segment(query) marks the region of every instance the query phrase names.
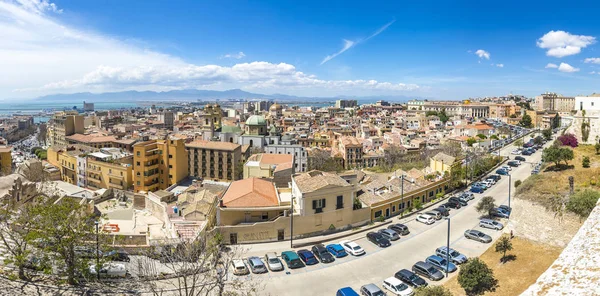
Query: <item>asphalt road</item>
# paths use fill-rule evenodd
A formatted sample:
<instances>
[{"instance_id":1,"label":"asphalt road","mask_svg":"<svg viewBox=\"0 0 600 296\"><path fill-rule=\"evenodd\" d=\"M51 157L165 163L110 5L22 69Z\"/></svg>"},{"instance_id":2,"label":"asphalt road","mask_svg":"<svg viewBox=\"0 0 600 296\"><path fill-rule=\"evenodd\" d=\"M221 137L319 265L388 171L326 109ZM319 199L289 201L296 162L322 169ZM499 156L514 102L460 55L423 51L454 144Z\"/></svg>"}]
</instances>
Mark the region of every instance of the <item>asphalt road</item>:
<instances>
[{"instance_id":1,"label":"asphalt road","mask_svg":"<svg viewBox=\"0 0 600 296\"><path fill-rule=\"evenodd\" d=\"M350 256L338 259L334 263L326 264L319 264L299 269L268 273L257 275L253 274L246 276L245 280L257 280L265 284L265 294L278 295L334 295L338 288L349 286L358 291L363 284L374 283L381 287L383 279L393 276L398 270L405 268L410 270L414 263L434 254L436 247L446 246L447 234L447 221L441 220L430 226L413 220L404 223L409 227L411 234L400 239L387 248L379 248L367 240L364 233L358 233L347 238L356 242L365 249L366 255L359 257ZM451 225L450 246L469 257L479 256L493 244L485 244L466 239L463 234L466 229L478 229L491 236L495 241L503 232L487 229L483 229L478 226L479 216L475 209L475 204L484 196L491 196L495 198L498 205L508 203L508 192L509 180L508 176L502 176L502 180L482 194L477 194L474 200L470 201L469 205L458 210L450 210ZM531 175L531 163L539 162L541 157L541 151L537 151L534 155L526 156L527 162L511 171L513 185L515 180L524 180ZM268 251L274 251L279 254L285 249L285 243L289 248L289 242L249 246L248 254L257 254ZM516 148L512 145L501 149L501 155L515 157L509 153ZM506 218L500 221L506 225ZM393 218L396 224L399 218Z\"/></svg>"}]
</instances>

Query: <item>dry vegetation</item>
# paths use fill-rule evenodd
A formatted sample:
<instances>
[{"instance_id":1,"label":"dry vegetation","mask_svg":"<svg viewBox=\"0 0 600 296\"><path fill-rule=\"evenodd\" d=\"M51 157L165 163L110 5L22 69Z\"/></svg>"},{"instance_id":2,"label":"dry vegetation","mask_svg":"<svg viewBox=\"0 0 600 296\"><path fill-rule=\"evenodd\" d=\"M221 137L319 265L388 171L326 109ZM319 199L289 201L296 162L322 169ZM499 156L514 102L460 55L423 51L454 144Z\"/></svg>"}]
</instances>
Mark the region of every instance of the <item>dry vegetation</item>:
<instances>
[{"instance_id":1,"label":"dry vegetation","mask_svg":"<svg viewBox=\"0 0 600 296\"><path fill-rule=\"evenodd\" d=\"M480 258L493 270L495 276L499 282L499 286L495 292L491 293L487 293L484 295L518 295L527 289L531 284L535 283L537 279L554 261L561 254L562 248L550 246L531 241L523 238L516 237L512 239L513 250L508 252L507 255L516 255L515 260L502 264L500 263L501 253L495 252L493 244ZM467 295L458 283L456 275L443 285L452 291L453 295Z\"/></svg>"}]
</instances>

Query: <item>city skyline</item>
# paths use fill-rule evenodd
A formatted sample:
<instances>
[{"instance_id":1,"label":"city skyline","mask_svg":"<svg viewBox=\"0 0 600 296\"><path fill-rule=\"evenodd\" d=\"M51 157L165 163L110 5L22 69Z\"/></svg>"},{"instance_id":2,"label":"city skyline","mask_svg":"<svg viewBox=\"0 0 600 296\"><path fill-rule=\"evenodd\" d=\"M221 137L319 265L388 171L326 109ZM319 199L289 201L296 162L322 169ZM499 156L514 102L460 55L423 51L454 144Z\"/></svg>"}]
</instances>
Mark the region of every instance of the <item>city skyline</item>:
<instances>
[{"instance_id":1,"label":"city skyline","mask_svg":"<svg viewBox=\"0 0 600 296\"><path fill-rule=\"evenodd\" d=\"M595 3L587 3L585 12L575 6L561 7L561 15L552 14L556 9L552 2L541 5L510 2L487 7L491 14L481 14L482 7L472 7L465 3L406 4L372 3L367 4L303 2L302 7L274 2L254 4L213 2L209 3L181 2L144 4L112 2L102 5L93 2L30 0L0 1L0 38L5 41L0 46L0 73L4 78L0 83L0 99L32 98L51 94L85 92L99 93L132 90L162 91L194 88L214 90L240 89L254 93L317 97L352 96L400 96L455 100L512 93L533 96L548 90L572 96L597 92L595 86L600 79L600 54L597 50L599 33L592 19Z\"/></svg>"}]
</instances>

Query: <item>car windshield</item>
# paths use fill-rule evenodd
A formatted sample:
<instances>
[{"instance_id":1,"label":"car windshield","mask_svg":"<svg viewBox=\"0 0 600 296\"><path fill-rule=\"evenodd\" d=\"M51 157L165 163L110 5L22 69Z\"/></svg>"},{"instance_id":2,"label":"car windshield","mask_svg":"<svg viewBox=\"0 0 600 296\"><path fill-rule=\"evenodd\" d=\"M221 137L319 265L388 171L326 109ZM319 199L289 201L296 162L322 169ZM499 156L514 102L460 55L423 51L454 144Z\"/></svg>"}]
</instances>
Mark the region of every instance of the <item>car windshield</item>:
<instances>
[{"instance_id":1,"label":"car windshield","mask_svg":"<svg viewBox=\"0 0 600 296\"><path fill-rule=\"evenodd\" d=\"M411 274L409 277L410 280L413 281L417 280L418 277L414 274Z\"/></svg>"},{"instance_id":2,"label":"car windshield","mask_svg":"<svg viewBox=\"0 0 600 296\"><path fill-rule=\"evenodd\" d=\"M440 265L442 266L446 266L447 264L446 260L444 259L443 259L439 261Z\"/></svg>"},{"instance_id":3,"label":"car windshield","mask_svg":"<svg viewBox=\"0 0 600 296\"><path fill-rule=\"evenodd\" d=\"M384 292L380 291L378 291L374 293L373 296L385 296Z\"/></svg>"},{"instance_id":4,"label":"car windshield","mask_svg":"<svg viewBox=\"0 0 600 296\"><path fill-rule=\"evenodd\" d=\"M397 291L403 291L407 289L408 287L408 286L402 283L395 286L395 287Z\"/></svg>"},{"instance_id":5,"label":"car windshield","mask_svg":"<svg viewBox=\"0 0 600 296\"><path fill-rule=\"evenodd\" d=\"M483 233L479 232L476 234L480 237L484 237L486 235Z\"/></svg>"},{"instance_id":6,"label":"car windshield","mask_svg":"<svg viewBox=\"0 0 600 296\"><path fill-rule=\"evenodd\" d=\"M274 264L278 264L279 262L280 261L276 258L270 258L268 261L269 263Z\"/></svg>"},{"instance_id":7,"label":"car windshield","mask_svg":"<svg viewBox=\"0 0 600 296\"><path fill-rule=\"evenodd\" d=\"M428 268L430 269L427 269L428 272L432 274L436 272L436 269L432 267Z\"/></svg>"},{"instance_id":8,"label":"car windshield","mask_svg":"<svg viewBox=\"0 0 600 296\"><path fill-rule=\"evenodd\" d=\"M450 253L450 254L452 257L456 257L460 255L457 251L452 250Z\"/></svg>"},{"instance_id":9,"label":"car windshield","mask_svg":"<svg viewBox=\"0 0 600 296\"><path fill-rule=\"evenodd\" d=\"M361 247L359 246L355 246L351 248L356 251L357 251L361 249Z\"/></svg>"}]
</instances>

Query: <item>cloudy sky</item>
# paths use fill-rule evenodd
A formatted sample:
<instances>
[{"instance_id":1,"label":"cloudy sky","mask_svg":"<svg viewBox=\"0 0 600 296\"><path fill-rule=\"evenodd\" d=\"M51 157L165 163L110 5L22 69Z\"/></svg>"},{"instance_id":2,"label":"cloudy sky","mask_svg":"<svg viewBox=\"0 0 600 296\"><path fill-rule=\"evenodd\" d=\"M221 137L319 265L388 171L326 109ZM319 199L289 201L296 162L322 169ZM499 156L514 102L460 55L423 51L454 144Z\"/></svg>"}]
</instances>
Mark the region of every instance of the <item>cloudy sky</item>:
<instances>
[{"instance_id":1,"label":"cloudy sky","mask_svg":"<svg viewBox=\"0 0 600 296\"><path fill-rule=\"evenodd\" d=\"M0 0L0 99L30 98L48 94L83 92L108 92L126 90L225 89L240 88L247 91L269 94L277 93L312 96L356 95L401 95L453 99L514 93L532 96L545 91L555 91L568 95L587 94L600 91L600 55L598 40L600 33L596 12L600 7L595 1L571 1L567 6L560 2L508 1L492 4L475 4L471 1L300 1L261 1L257 4L246 1L162 1Z\"/></svg>"}]
</instances>

